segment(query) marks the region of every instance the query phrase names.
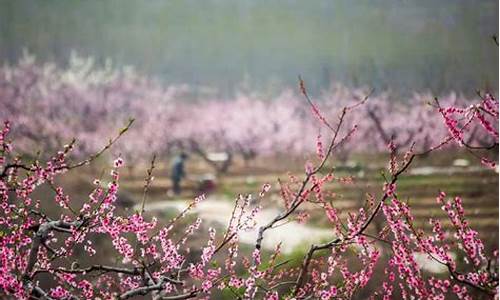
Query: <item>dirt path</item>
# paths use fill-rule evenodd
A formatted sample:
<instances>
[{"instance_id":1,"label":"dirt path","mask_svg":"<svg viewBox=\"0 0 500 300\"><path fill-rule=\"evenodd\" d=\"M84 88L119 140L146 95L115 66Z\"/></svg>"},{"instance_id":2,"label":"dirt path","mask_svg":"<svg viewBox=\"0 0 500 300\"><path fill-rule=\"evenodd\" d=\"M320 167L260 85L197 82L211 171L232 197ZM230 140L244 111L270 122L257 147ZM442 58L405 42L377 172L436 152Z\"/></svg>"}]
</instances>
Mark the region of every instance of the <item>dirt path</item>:
<instances>
[{"instance_id":1,"label":"dirt path","mask_svg":"<svg viewBox=\"0 0 500 300\"><path fill-rule=\"evenodd\" d=\"M278 243L282 241L282 252L289 253L295 249L301 247L305 249L312 243L316 243L333 238L331 230L312 227L300 224L296 222L290 222L286 224L275 228L266 232L263 247L272 251ZM199 215L205 222L212 223L218 223L223 226L228 223L233 207L232 202L225 200L220 200L210 197L199 204L191 212ZM151 211L159 211L171 209L182 210L188 205L189 201L179 200L173 201L157 201L146 205L146 210ZM260 211L256 218L257 228L273 219L280 211L275 208L268 208ZM249 244L254 244L257 236L257 229L240 233L240 241Z\"/></svg>"},{"instance_id":2,"label":"dirt path","mask_svg":"<svg viewBox=\"0 0 500 300\"><path fill-rule=\"evenodd\" d=\"M275 228L267 232L263 243L263 247L269 250L273 250L278 243L282 242L282 252L288 254L297 249L306 250L310 244L331 239L333 238L331 231L326 229L317 228L300 224L296 222L291 222ZM230 201L224 200L218 200L212 197L207 199L199 204L191 213L197 213L205 222L212 223L217 223L224 226L228 223L233 207ZM151 211L161 211L174 209L178 211L182 210L188 205L189 201L181 200L173 201L158 201L146 205L146 210ZM415 253L415 258L418 264L425 270L431 273L445 273L447 269L433 260L429 259L424 253ZM278 214L280 210L273 208L269 208L261 211L256 217L257 227L268 222ZM256 242L257 229L240 233L240 241L252 245Z\"/></svg>"}]
</instances>

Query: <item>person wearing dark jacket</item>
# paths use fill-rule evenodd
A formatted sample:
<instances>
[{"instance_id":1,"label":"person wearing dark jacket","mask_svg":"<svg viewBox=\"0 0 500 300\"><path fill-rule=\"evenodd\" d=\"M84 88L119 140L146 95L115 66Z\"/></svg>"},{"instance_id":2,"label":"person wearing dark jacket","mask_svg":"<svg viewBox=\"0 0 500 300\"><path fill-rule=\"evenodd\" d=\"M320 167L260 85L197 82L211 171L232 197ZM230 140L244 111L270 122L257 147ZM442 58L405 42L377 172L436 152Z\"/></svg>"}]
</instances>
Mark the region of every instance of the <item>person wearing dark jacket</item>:
<instances>
[{"instance_id":1,"label":"person wearing dark jacket","mask_svg":"<svg viewBox=\"0 0 500 300\"><path fill-rule=\"evenodd\" d=\"M185 162L188 157L186 153L183 152L175 158L173 163L172 166L171 178L173 186L173 192L177 195L181 193L181 187L180 185L181 181L186 175L184 167Z\"/></svg>"}]
</instances>

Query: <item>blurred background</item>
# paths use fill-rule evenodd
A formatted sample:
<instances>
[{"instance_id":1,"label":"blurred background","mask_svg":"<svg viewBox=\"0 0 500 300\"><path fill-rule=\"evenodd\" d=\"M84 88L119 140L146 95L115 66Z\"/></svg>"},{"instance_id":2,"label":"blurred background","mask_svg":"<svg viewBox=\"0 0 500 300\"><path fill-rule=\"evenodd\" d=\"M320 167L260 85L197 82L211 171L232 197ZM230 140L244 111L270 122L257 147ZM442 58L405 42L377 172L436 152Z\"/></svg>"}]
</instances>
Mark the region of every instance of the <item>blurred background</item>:
<instances>
[{"instance_id":1,"label":"blurred background","mask_svg":"<svg viewBox=\"0 0 500 300\"><path fill-rule=\"evenodd\" d=\"M154 152L156 156L153 182L148 190L146 209L148 216L157 215L164 224L198 195L206 194L208 199L187 217L186 225L199 215L204 221L203 226L223 230L238 194L258 194L265 183L272 184L257 221L263 224L282 210L284 204L278 180L291 181L303 178L305 162L318 163L318 145L328 145L330 135L314 115L298 88L297 75L301 75L313 100L327 119L335 123L343 105L351 105L370 95L367 103L348 115L340 134L346 134L356 123L357 131L326 164L328 170L334 170L335 180L324 186L325 197L334 204L343 220L366 204L366 194L381 195L389 155L387 145L393 137L400 156L415 142L415 151L423 151L442 141L449 133L432 100L437 96L443 106L465 107L479 100L476 90L498 94L498 47L492 37L498 35L498 0L362 0L266 1L262 0L148 1L115 0L107 1L14 1L0 0L0 120L11 119L15 154L27 159L48 158L74 137L78 139L72 159L81 160L95 153L133 117L135 122L112 148L89 166L64 176L58 182L79 206L93 188L93 178L109 179L108 170L116 156L124 157L126 169L121 174L119 201L122 212L136 210L143 196L146 172ZM498 146L488 153L472 154L462 148L450 145L418 160L398 183L398 194L412 206L416 226L430 232L429 217L441 219L447 230L452 230L451 224L435 199L440 190L463 199L470 223L484 239L488 252L498 244L498 168L488 168L477 160L483 156L498 162ZM265 237L264 251L271 251L280 240L284 254L292 266L299 266L307 243L331 238L332 225L318 205L307 203L285 223ZM477 123L464 137L471 145L482 147L492 144L492 137ZM423 257L418 261L430 277L447 278L447 270ZM243 254L249 256L256 232L241 237ZM47 186L36 194L41 199L54 198L53 191ZM59 217L61 210L49 200L46 214ZM382 284L376 279L358 299L363 299ZM193 249L199 249L206 237L200 236L193 241ZM97 247L115 250L101 240ZM97 258L104 264L111 256Z\"/></svg>"},{"instance_id":2,"label":"blurred background","mask_svg":"<svg viewBox=\"0 0 500 300\"><path fill-rule=\"evenodd\" d=\"M109 59L118 66L129 65L146 74L153 75L170 84L188 84L194 88L192 92L220 96L232 96L237 91L260 91L273 94L279 93L284 87L295 86L298 73L306 77L312 93L328 88L333 80L352 86L366 85L379 89L390 89L405 96L415 91L429 90L438 95L453 91L462 92L471 95L478 88L498 89L498 55L490 36L498 34L498 0L442 0L438 1L376 0L350 1L346 0L286 1L231 1L227 0L187 1L70 1L2 1L0 12L0 59L4 62L17 62L24 48L41 60L67 64L72 50L84 57L92 56L102 65Z\"/></svg>"}]
</instances>

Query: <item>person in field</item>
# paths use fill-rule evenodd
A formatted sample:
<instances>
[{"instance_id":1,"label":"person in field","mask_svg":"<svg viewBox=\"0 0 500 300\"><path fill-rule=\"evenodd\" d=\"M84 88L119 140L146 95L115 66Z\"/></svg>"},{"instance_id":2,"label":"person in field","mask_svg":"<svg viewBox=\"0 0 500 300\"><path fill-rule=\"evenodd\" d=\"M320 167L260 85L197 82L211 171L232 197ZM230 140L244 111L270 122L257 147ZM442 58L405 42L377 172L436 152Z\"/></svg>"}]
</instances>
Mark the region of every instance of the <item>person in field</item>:
<instances>
[{"instance_id":1,"label":"person in field","mask_svg":"<svg viewBox=\"0 0 500 300\"><path fill-rule=\"evenodd\" d=\"M176 157L175 158L172 165L171 178L173 186L173 190L174 194L179 195L181 192L181 186L180 184L182 179L186 177L185 168L185 161L187 160L188 156L186 153L182 152Z\"/></svg>"}]
</instances>

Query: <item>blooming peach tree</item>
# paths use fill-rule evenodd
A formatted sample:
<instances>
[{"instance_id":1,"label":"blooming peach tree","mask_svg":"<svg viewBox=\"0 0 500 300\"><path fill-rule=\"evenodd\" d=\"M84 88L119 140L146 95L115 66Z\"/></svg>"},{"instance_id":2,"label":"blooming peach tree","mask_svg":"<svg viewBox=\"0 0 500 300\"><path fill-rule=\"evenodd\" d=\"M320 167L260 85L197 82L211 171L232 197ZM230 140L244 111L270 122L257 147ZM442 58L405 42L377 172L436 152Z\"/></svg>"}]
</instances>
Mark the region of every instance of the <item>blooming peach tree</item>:
<instances>
[{"instance_id":1,"label":"blooming peach tree","mask_svg":"<svg viewBox=\"0 0 500 300\"><path fill-rule=\"evenodd\" d=\"M231 157L239 157L248 162L258 156L272 157L285 153L299 157L315 152L315 139L319 134L327 144L326 127L319 129L321 122L308 112L299 93L287 90L274 97L240 93L229 99L205 99L196 102L189 99L189 87L172 85L165 87L152 78L109 66L98 68L90 59L72 58L67 67L63 68L47 63L43 65L30 56L26 56L17 63L0 67L0 120L14 120L13 133L16 137L16 149L19 153L31 155L39 151L44 159L59 149L61 144L78 135L78 146L71 152L71 156L82 159L99 150L103 137L107 137L131 115L135 117L136 122L127 135L117 142L115 155L121 154L129 167L141 164L146 165L151 151L163 157L173 153L179 146L208 158L209 152L225 152ZM423 151L440 142L447 132L432 106L424 103L433 97L426 94L416 94L401 102L388 92L368 90L364 88L350 88L340 85L334 85L322 93L315 105L327 119L335 118L345 106L352 106L370 93L370 101L353 112L344 121L345 129L357 125L357 134L337 149L336 159L347 159L351 153L364 152L368 149L383 152L390 141L394 142L396 149L409 147L415 142L415 151ZM479 122L473 122L462 135L463 142L469 145L483 147L494 142ZM443 107L463 107L472 100L453 93L440 97L439 102ZM498 131L498 125L494 122L489 122L493 130ZM483 110L479 115L489 116Z\"/></svg>"}]
</instances>

